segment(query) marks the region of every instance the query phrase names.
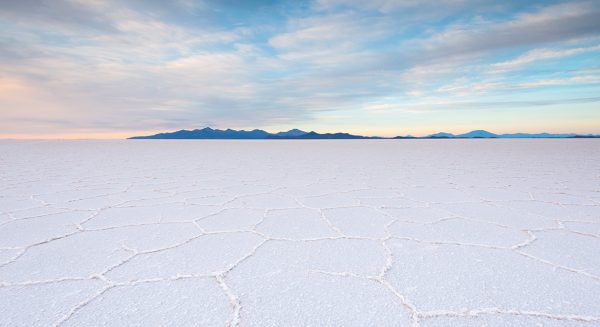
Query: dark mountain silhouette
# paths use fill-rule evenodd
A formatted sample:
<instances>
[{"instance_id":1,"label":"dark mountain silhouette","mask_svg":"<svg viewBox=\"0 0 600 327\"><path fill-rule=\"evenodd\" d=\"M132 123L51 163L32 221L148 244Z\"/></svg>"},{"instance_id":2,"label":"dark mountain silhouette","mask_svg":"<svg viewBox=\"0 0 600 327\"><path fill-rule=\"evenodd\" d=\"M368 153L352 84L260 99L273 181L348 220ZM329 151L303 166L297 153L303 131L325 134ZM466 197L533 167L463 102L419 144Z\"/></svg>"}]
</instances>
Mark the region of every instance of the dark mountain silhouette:
<instances>
[{"instance_id":1,"label":"dark mountain silhouette","mask_svg":"<svg viewBox=\"0 0 600 327\"><path fill-rule=\"evenodd\" d=\"M283 137L297 137L302 135L307 134L307 132L297 129L292 129L286 132L279 132L275 134L275 135Z\"/></svg>"},{"instance_id":2,"label":"dark mountain silhouette","mask_svg":"<svg viewBox=\"0 0 600 327\"><path fill-rule=\"evenodd\" d=\"M138 136L132 137L129 139L264 139L271 134L263 130L255 129L251 131L229 129L225 130L213 129L207 127L202 129L188 130L182 130L170 133L163 133L147 136Z\"/></svg>"},{"instance_id":3,"label":"dark mountain silhouette","mask_svg":"<svg viewBox=\"0 0 600 327\"><path fill-rule=\"evenodd\" d=\"M457 135L454 137L463 138L497 138L498 136L499 135L483 130L475 130L470 132L462 134Z\"/></svg>"},{"instance_id":4,"label":"dark mountain silhouette","mask_svg":"<svg viewBox=\"0 0 600 327\"><path fill-rule=\"evenodd\" d=\"M382 139L384 137L355 135L341 132L335 133L318 133L313 131L307 132L297 129L293 129L286 132L270 133L259 129L255 129L250 131L229 129L223 130L206 127L202 129L188 130L182 130L146 136L134 136L129 139ZM572 133L558 134L543 133L533 134L527 133L497 134L482 130L475 130L470 132L456 135L449 133L441 132L422 137L415 137L410 135L404 136L397 136L389 139L462 139L485 138L600 138L600 135L580 135Z\"/></svg>"},{"instance_id":5,"label":"dark mountain silhouette","mask_svg":"<svg viewBox=\"0 0 600 327\"><path fill-rule=\"evenodd\" d=\"M271 135L266 138L269 139L361 139L374 138L372 137L368 137L356 135L345 133L328 133L322 134L312 131L307 133L296 136L289 136Z\"/></svg>"},{"instance_id":6,"label":"dark mountain silhouette","mask_svg":"<svg viewBox=\"0 0 600 327\"><path fill-rule=\"evenodd\" d=\"M440 132L439 133L433 134L426 137L427 138L451 138L455 137L455 135L450 133Z\"/></svg>"}]
</instances>

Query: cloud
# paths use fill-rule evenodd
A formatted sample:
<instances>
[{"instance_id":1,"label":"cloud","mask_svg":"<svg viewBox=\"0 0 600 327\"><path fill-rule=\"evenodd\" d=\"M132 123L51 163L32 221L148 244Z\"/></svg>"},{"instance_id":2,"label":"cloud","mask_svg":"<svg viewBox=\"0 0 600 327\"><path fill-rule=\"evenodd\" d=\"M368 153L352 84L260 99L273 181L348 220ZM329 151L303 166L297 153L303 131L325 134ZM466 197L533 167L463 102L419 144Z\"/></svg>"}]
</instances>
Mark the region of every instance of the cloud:
<instances>
[{"instance_id":1,"label":"cloud","mask_svg":"<svg viewBox=\"0 0 600 327\"><path fill-rule=\"evenodd\" d=\"M430 37L415 41L416 45L423 50L421 58L428 60L436 60L450 57L486 53L501 49L525 46L533 46L539 44L555 42L597 34L600 32L600 22L597 18L600 14L600 6L589 3L569 3L550 6L535 12L518 14L512 20L496 22L479 18L466 24L455 24L431 35Z\"/></svg>"},{"instance_id":2,"label":"cloud","mask_svg":"<svg viewBox=\"0 0 600 327\"><path fill-rule=\"evenodd\" d=\"M17 25L25 26L29 26L33 25L46 27L48 33L60 33L71 34L79 33L83 34L116 32L116 28L113 25L114 21L107 16L104 10L107 5L104 1L61 1L24 0L20 1L3 1L0 5L0 18L10 21Z\"/></svg>"},{"instance_id":3,"label":"cloud","mask_svg":"<svg viewBox=\"0 0 600 327\"><path fill-rule=\"evenodd\" d=\"M474 82L460 79L451 83L443 85L436 90L439 93L443 93L461 97L466 97L488 93L496 92L508 92L518 90L530 89L548 87L586 85L596 85L600 84L600 75L596 72L587 72L589 73L569 74L574 76L568 76L557 78L532 79L524 82L512 81L504 79L485 80Z\"/></svg>"},{"instance_id":4,"label":"cloud","mask_svg":"<svg viewBox=\"0 0 600 327\"><path fill-rule=\"evenodd\" d=\"M522 83L515 86L518 88L530 88L548 86L570 85L585 84L600 84L600 75L585 75L583 76L576 76L564 78L544 79L531 82Z\"/></svg>"},{"instance_id":5,"label":"cloud","mask_svg":"<svg viewBox=\"0 0 600 327\"><path fill-rule=\"evenodd\" d=\"M224 127L259 127L316 122L324 115L343 112L367 116L374 110L363 110L367 104L384 103L388 100L425 102L430 97L478 96L487 93L596 83L592 73L579 72L560 77L547 73L528 80L519 80L499 74L492 77L485 74L491 70L510 71L543 60L560 60L569 56L590 54L600 49L589 42L600 33L599 6L593 2L572 2L554 5L515 5L514 1L491 6L489 1L372 1L317 1L304 6L298 2L246 2L239 8L232 2L206 1L148 1L76 0L51 2L26 0L0 3L0 75L0 129L7 133L43 131L49 133L66 129L92 130L149 130L199 127L208 123ZM598 68L588 64L560 70ZM512 59L508 60L505 51L509 51Z\"/></svg>"},{"instance_id":6,"label":"cloud","mask_svg":"<svg viewBox=\"0 0 600 327\"><path fill-rule=\"evenodd\" d=\"M319 10L330 10L342 7L356 8L362 10L372 10L384 13L394 13L399 11L416 10L423 12L439 14L443 13L447 15L450 11L468 8L472 10L483 5L489 9L495 6L493 1L469 0L373 0L369 1L355 0L317 0L314 7Z\"/></svg>"},{"instance_id":7,"label":"cloud","mask_svg":"<svg viewBox=\"0 0 600 327\"><path fill-rule=\"evenodd\" d=\"M564 98L540 100L504 101L448 101L444 99L431 100L413 104L383 103L366 105L365 109L373 111L388 112L403 112L415 114L437 112L460 111L478 109L520 108L526 107L530 108L535 107L540 107L569 104L579 104L600 103L600 97L586 97L584 98Z\"/></svg>"},{"instance_id":8,"label":"cloud","mask_svg":"<svg viewBox=\"0 0 600 327\"><path fill-rule=\"evenodd\" d=\"M585 53L600 51L600 45L596 45L589 47L583 47L564 49L535 49L527 52L514 59L498 63L492 65L493 69L493 72L504 72L521 68L522 66L546 60L557 59L573 56Z\"/></svg>"}]
</instances>

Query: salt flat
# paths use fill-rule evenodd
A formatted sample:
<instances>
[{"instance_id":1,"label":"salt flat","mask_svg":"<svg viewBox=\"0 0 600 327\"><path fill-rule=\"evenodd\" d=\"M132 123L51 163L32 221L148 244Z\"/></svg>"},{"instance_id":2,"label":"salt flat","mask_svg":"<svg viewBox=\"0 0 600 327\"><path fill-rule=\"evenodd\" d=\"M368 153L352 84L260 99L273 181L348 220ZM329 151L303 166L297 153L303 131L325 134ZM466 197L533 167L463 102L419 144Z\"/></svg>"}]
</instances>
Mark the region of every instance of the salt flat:
<instances>
[{"instance_id":1,"label":"salt flat","mask_svg":"<svg viewBox=\"0 0 600 327\"><path fill-rule=\"evenodd\" d=\"M486 140L182 141L0 141L0 326L13 326L395 326L600 326L600 141L586 139L544 140Z\"/></svg>"}]
</instances>

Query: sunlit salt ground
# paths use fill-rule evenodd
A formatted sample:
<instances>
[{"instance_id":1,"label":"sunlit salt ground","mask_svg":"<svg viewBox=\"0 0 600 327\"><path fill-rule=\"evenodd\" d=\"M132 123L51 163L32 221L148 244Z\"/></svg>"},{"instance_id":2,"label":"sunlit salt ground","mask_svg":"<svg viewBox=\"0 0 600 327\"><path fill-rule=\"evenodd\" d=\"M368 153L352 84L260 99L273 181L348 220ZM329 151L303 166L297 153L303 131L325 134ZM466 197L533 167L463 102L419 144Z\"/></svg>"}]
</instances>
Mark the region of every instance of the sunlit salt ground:
<instances>
[{"instance_id":1,"label":"sunlit salt ground","mask_svg":"<svg viewBox=\"0 0 600 327\"><path fill-rule=\"evenodd\" d=\"M559 140L186 141L0 141L0 326L405 326L600 326L600 144L598 140Z\"/></svg>"}]
</instances>

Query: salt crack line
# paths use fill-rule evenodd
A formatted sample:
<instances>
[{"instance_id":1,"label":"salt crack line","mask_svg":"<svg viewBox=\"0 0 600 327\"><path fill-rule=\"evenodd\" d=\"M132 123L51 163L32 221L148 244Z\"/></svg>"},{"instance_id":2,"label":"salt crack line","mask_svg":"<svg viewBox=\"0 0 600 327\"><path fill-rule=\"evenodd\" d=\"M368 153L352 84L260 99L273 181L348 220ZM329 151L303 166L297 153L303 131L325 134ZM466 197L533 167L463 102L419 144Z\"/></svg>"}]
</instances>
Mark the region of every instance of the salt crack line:
<instances>
[{"instance_id":1,"label":"salt crack line","mask_svg":"<svg viewBox=\"0 0 600 327\"><path fill-rule=\"evenodd\" d=\"M526 240L520 243L514 245L510 247L511 250L515 250L528 246L538 239L537 238L535 235L535 234L528 230L524 231L529 235L529 239Z\"/></svg>"},{"instance_id":2,"label":"salt crack line","mask_svg":"<svg viewBox=\"0 0 600 327\"><path fill-rule=\"evenodd\" d=\"M226 275L243 262L256 254L257 250L269 241L268 239L265 239L256 246L246 255L235 262L229 267L225 270L220 272L214 273L214 276L217 282L228 298L233 310L232 318L227 322L226 326L230 327L239 325L240 319L241 304L238 296L236 296L230 287L225 283L225 279Z\"/></svg>"},{"instance_id":3,"label":"salt crack line","mask_svg":"<svg viewBox=\"0 0 600 327\"><path fill-rule=\"evenodd\" d=\"M382 285L388 289L399 301L402 306L407 310L410 316L411 322L412 327L420 327L419 316L419 312L413 304L409 301L389 283L386 279L381 276L365 276L358 274L350 272L334 272L321 270L309 269L308 272L322 274L339 277L346 277L364 279L373 281Z\"/></svg>"},{"instance_id":4,"label":"salt crack line","mask_svg":"<svg viewBox=\"0 0 600 327\"><path fill-rule=\"evenodd\" d=\"M41 285L51 284L64 282L75 281L79 281L100 280L101 278L94 276L88 278L84 277L63 277L56 279L30 281L11 283L0 282L0 288L13 287L21 287Z\"/></svg>"},{"instance_id":5,"label":"salt crack line","mask_svg":"<svg viewBox=\"0 0 600 327\"><path fill-rule=\"evenodd\" d=\"M565 321L596 322L600 321L600 317L596 316L589 316L556 314L544 312L525 310L512 309L490 308L485 308L481 309L470 309L459 311L444 310L421 312L419 313L419 317L423 319L442 317L475 317L483 315L510 315L521 316L538 317L556 320Z\"/></svg>"},{"instance_id":6,"label":"salt crack line","mask_svg":"<svg viewBox=\"0 0 600 327\"><path fill-rule=\"evenodd\" d=\"M409 311L411 319L411 327L419 327L420 325L419 312L415 306L409 301L400 293L386 280L382 279L380 283L387 287L399 300L402 305Z\"/></svg>"},{"instance_id":7,"label":"salt crack line","mask_svg":"<svg viewBox=\"0 0 600 327\"><path fill-rule=\"evenodd\" d=\"M511 248L509 247L494 246L492 245L473 243L465 243L453 241L434 241L436 240L431 241L418 239L410 237L398 236L393 236L389 238L391 239L406 240L425 244L440 245L449 245L464 246L477 247L489 249L504 250L511 250Z\"/></svg>"},{"instance_id":8,"label":"salt crack line","mask_svg":"<svg viewBox=\"0 0 600 327\"><path fill-rule=\"evenodd\" d=\"M79 229L77 231L70 233L65 234L58 236L52 237L43 241L38 242L27 246L22 248L14 248L14 250L20 249L22 251L8 261L1 264L0 263L0 268L2 268L6 266L15 262L24 255L32 248L41 245L45 244L61 239L69 237L76 234L80 233Z\"/></svg>"},{"instance_id":9,"label":"salt crack line","mask_svg":"<svg viewBox=\"0 0 600 327\"><path fill-rule=\"evenodd\" d=\"M116 286L114 285L109 285L104 288L91 297L75 306L70 312L61 319L52 325L54 327L58 327L62 325L72 318L79 311L90 303L97 299L105 293Z\"/></svg>"},{"instance_id":10,"label":"salt crack line","mask_svg":"<svg viewBox=\"0 0 600 327\"><path fill-rule=\"evenodd\" d=\"M585 271L557 264L547 260L540 258L519 250L515 250L514 252L524 256L526 257L553 267L556 269L561 269L575 273L579 274L586 277L591 278L597 281L600 281L600 276L589 273Z\"/></svg>"},{"instance_id":11,"label":"salt crack line","mask_svg":"<svg viewBox=\"0 0 600 327\"><path fill-rule=\"evenodd\" d=\"M182 274L178 273L177 275L166 277L161 277L149 278L133 280L122 282L114 282L107 279L109 284L115 287L120 287L129 286L134 287L141 284L155 283L164 282L168 282L180 280L193 279L199 279L214 278L221 273L212 272L214 273L202 274Z\"/></svg>"},{"instance_id":12,"label":"salt crack line","mask_svg":"<svg viewBox=\"0 0 600 327\"><path fill-rule=\"evenodd\" d=\"M325 214L322 208L319 208L311 207L307 205L302 202L296 197L292 197L294 201L300 205L301 207L306 208L311 210L315 210L319 212L320 217L330 229L336 233L341 236L346 236L343 232L328 219ZM312 197L316 197L318 196L314 196Z\"/></svg>"},{"instance_id":13,"label":"salt crack line","mask_svg":"<svg viewBox=\"0 0 600 327\"><path fill-rule=\"evenodd\" d=\"M233 292L225 282L223 274L219 274L214 277L220 287L226 295L233 310L231 320L227 321L226 326L229 327L237 326L240 322L240 318L241 304L239 299Z\"/></svg>"}]
</instances>

